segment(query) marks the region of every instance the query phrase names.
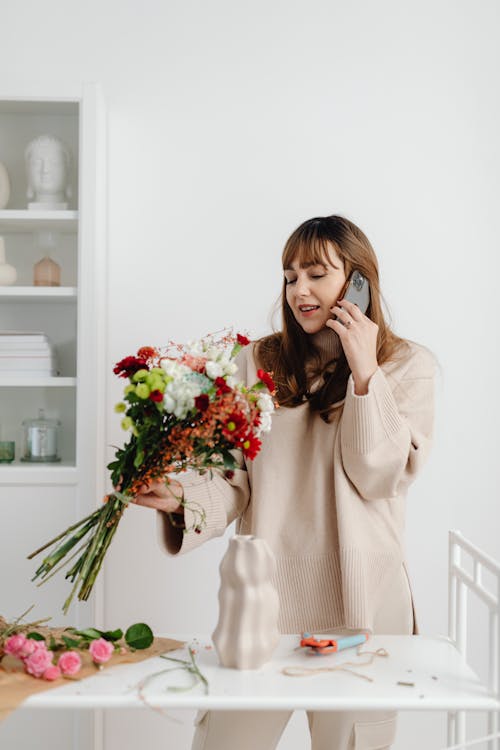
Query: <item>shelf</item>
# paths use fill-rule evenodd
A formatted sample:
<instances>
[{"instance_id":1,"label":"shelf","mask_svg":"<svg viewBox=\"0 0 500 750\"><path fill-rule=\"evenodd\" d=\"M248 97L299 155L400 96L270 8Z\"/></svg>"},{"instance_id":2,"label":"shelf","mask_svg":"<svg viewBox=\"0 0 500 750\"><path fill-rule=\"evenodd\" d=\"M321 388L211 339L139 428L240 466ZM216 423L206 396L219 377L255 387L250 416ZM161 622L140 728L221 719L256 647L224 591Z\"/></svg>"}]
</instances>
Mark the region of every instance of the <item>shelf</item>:
<instances>
[{"instance_id":1,"label":"shelf","mask_svg":"<svg viewBox=\"0 0 500 750\"><path fill-rule=\"evenodd\" d=\"M0 376L0 387L76 387L77 382L77 378L53 376L39 377L16 377Z\"/></svg>"},{"instance_id":2,"label":"shelf","mask_svg":"<svg viewBox=\"0 0 500 750\"><path fill-rule=\"evenodd\" d=\"M62 462L51 464L27 464L16 460L11 464L0 464L0 485L76 485L78 482L78 471L75 465L66 462Z\"/></svg>"},{"instance_id":3,"label":"shelf","mask_svg":"<svg viewBox=\"0 0 500 750\"><path fill-rule=\"evenodd\" d=\"M0 286L0 301L5 300L21 300L27 302L34 301L65 302L74 300L77 296L77 287L47 287L25 286Z\"/></svg>"},{"instance_id":4,"label":"shelf","mask_svg":"<svg viewBox=\"0 0 500 750\"><path fill-rule=\"evenodd\" d=\"M13 97L9 99L4 99L0 101L0 114L37 116L70 115L77 116L79 109L79 99L73 96L56 100L48 99L43 97L31 98L28 101L21 97Z\"/></svg>"},{"instance_id":5,"label":"shelf","mask_svg":"<svg viewBox=\"0 0 500 750\"><path fill-rule=\"evenodd\" d=\"M77 288L68 286L54 287L20 286L0 286L0 300L17 300L21 299L26 302L35 301L62 301L60 302L71 301L77 297Z\"/></svg>"},{"instance_id":6,"label":"shelf","mask_svg":"<svg viewBox=\"0 0 500 750\"><path fill-rule=\"evenodd\" d=\"M17 210L0 210L0 230L10 232L33 232L39 230L56 230L69 233L76 233L78 224L78 211L64 210L40 211L24 209Z\"/></svg>"}]
</instances>

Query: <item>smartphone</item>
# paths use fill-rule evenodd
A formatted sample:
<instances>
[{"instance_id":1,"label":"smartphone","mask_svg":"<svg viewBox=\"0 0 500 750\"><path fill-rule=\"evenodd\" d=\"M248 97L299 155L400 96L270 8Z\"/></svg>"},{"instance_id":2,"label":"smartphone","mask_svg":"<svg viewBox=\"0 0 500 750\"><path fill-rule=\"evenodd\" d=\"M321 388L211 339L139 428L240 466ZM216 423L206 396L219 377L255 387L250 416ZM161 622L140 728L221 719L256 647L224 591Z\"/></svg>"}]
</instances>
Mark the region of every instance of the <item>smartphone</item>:
<instances>
[{"instance_id":1,"label":"smartphone","mask_svg":"<svg viewBox=\"0 0 500 750\"><path fill-rule=\"evenodd\" d=\"M357 305L362 313L364 314L368 308L370 300L369 283L368 281L359 271L355 270L347 281L342 293L339 297L339 299L344 299ZM338 319L335 314L332 319Z\"/></svg>"}]
</instances>

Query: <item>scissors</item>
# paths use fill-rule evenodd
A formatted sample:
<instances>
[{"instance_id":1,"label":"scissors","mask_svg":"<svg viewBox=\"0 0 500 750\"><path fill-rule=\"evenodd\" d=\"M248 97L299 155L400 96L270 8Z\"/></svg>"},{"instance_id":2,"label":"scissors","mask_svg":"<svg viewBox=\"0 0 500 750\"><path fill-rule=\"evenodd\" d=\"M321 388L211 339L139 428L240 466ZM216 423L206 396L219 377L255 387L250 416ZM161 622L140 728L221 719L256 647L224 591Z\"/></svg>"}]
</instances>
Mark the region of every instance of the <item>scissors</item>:
<instances>
[{"instance_id":1,"label":"scissors","mask_svg":"<svg viewBox=\"0 0 500 750\"><path fill-rule=\"evenodd\" d=\"M341 650L361 644L368 640L370 633L364 632L350 636L341 637L336 639L330 638L319 639L307 632L303 632L301 637L300 646L310 648L311 652L321 654L335 653Z\"/></svg>"}]
</instances>

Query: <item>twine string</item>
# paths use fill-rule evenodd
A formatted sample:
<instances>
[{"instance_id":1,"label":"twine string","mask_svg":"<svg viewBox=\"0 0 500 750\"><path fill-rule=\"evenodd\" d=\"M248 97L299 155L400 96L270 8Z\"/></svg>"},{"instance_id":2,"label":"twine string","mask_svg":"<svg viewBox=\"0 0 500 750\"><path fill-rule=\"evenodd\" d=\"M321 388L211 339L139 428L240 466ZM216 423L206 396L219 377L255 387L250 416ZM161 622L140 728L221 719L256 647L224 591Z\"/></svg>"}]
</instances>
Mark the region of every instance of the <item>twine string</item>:
<instances>
[{"instance_id":1,"label":"twine string","mask_svg":"<svg viewBox=\"0 0 500 750\"><path fill-rule=\"evenodd\" d=\"M388 657L390 653L384 648L380 648L375 651L361 651L362 645L357 648L357 655L368 656L371 658L363 662L344 662L338 665L330 667L284 667L281 671L282 674L293 677L304 677L325 672L342 671L346 671L352 674L368 681L373 682L373 678L348 668L349 666L362 667L371 665L377 656L384 657Z\"/></svg>"}]
</instances>

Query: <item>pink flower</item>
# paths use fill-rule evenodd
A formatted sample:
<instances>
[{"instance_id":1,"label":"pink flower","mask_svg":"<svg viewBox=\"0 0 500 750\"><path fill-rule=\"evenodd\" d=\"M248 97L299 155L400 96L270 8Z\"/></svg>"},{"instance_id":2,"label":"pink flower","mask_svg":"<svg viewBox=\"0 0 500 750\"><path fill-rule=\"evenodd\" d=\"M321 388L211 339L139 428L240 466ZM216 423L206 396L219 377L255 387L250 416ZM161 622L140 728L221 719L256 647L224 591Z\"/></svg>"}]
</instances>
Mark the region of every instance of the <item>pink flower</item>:
<instances>
[{"instance_id":1,"label":"pink flower","mask_svg":"<svg viewBox=\"0 0 500 750\"><path fill-rule=\"evenodd\" d=\"M24 634L18 634L10 636L5 642L4 647L5 653L13 656L19 658L23 658L22 652L27 640Z\"/></svg>"},{"instance_id":2,"label":"pink flower","mask_svg":"<svg viewBox=\"0 0 500 750\"><path fill-rule=\"evenodd\" d=\"M43 644L45 648L45 642L40 641L40 642L33 639L26 639L25 643L21 650L20 654L20 658L24 659L25 658L30 655L39 648L39 644Z\"/></svg>"},{"instance_id":3,"label":"pink flower","mask_svg":"<svg viewBox=\"0 0 500 750\"><path fill-rule=\"evenodd\" d=\"M107 662L111 657L114 651L113 643L102 638L93 640L90 644L89 651L95 664L101 664Z\"/></svg>"},{"instance_id":4,"label":"pink flower","mask_svg":"<svg viewBox=\"0 0 500 750\"><path fill-rule=\"evenodd\" d=\"M58 679L61 675L61 671L58 666L51 664L43 673L43 679L51 681Z\"/></svg>"},{"instance_id":5,"label":"pink flower","mask_svg":"<svg viewBox=\"0 0 500 750\"><path fill-rule=\"evenodd\" d=\"M67 651L60 655L58 662L58 666L63 674L70 675L75 675L80 669L82 664L80 655L75 651Z\"/></svg>"},{"instance_id":6,"label":"pink flower","mask_svg":"<svg viewBox=\"0 0 500 750\"><path fill-rule=\"evenodd\" d=\"M41 677L44 673L52 664L53 651L49 651L45 648L38 648L31 654L25 658L24 663L26 672L36 677Z\"/></svg>"},{"instance_id":7,"label":"pink flower","mask_svg":"<svg viewBox=\"0 0 500 750\"><path fill-rule=\"evenodd\" d=\"M40 650L44 651L47 651L47 647L45 641L43 641L33 640L33 648L28 652L30 653L34 653L32 652Z\"/></svg>"}]
</instances>

